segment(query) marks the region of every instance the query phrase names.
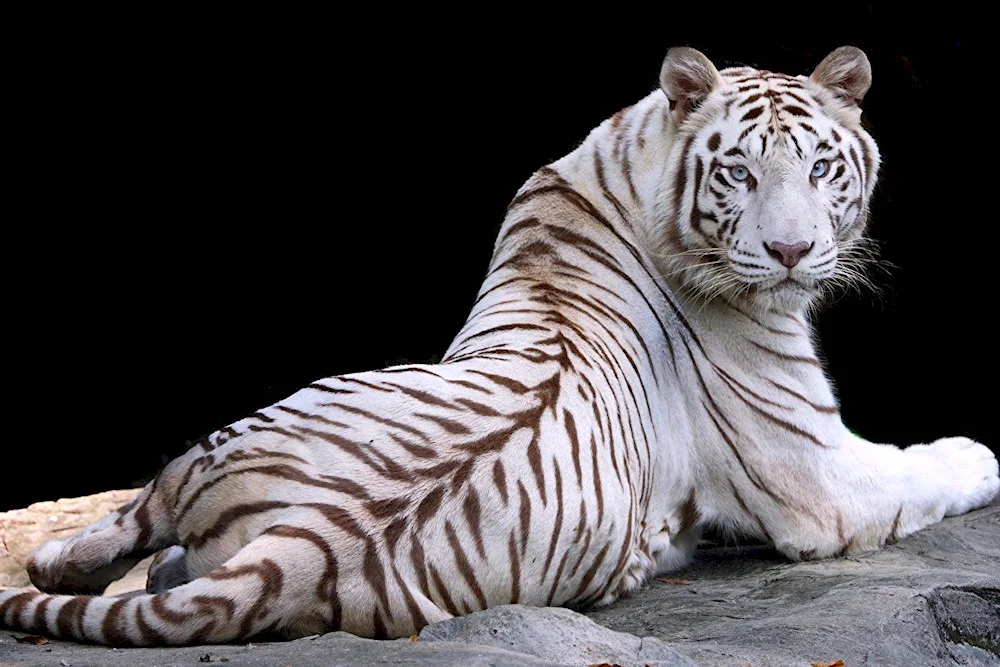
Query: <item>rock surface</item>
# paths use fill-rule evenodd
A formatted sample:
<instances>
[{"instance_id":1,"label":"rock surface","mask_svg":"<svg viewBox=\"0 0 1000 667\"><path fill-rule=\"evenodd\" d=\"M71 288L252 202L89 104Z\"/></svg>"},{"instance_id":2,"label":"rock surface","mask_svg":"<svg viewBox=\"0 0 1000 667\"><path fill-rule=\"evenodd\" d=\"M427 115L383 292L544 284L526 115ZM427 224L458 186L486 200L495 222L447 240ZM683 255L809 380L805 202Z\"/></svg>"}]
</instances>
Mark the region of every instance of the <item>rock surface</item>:
<instances>
[{"instance_id":1,"label":"rock surface","mask_svg":"<svg viewBox=\"0 0 1000 667\"><path fill-rule=\"evenodd\" d=\"M637 594L585 616L569 610L504 606L426 627L415 641L376 642L341 633L283 643L144 649L112 649L51 640L45 645L17 644L20 633L0 633L0 666L31 665L59 667L156 665L166 667L225 661L234 665L533 665L623 665L759 667L804 666L843 660L845 667L891 667L1000 666L1000 500L988 508L943 522L881 551L859 557L795 564L764 547L702 548L695 563L664 582L654 581ZM0 537L5 537L8 553L31 551L13 543L0 522ZM14 527L23 534L34 534L20 522Z\"/></svg>"}]
</instances>

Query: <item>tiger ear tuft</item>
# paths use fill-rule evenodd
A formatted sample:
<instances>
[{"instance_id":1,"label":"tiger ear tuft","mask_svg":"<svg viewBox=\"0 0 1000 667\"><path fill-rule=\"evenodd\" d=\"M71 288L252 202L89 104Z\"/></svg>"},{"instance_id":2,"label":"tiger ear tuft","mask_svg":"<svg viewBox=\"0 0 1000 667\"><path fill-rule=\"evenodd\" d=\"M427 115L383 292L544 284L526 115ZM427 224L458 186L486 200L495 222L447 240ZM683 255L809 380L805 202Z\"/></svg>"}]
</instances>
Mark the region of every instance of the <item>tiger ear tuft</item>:
<instances>
[{"instance_id":1,"label":"tiger ear tuft","mask_svg":"<svg viewBox=\"0 0 1000 667\"><path fill-rule=\"evenodd\" d=\"M859 107L872 82L871 65L866 55L861 49L851 46L842 46L829 54L816 68L810 76L810 80L826 88L848 103Z\"/></svg>"},{"instance_id":2,"label":"tiger ear tuft","mask_svg":"<svg viewBox=\"0 0 1000 667\"><path fill-rule=\"evenodd\" d=\"M661 69L660 78L661 86L669 101L671 114L679 126L689 114L698 107L711 92L722 83L721 77L712 62L700 51L687 47L674 47L668 50Z\"/></svg>"}]
</instances>

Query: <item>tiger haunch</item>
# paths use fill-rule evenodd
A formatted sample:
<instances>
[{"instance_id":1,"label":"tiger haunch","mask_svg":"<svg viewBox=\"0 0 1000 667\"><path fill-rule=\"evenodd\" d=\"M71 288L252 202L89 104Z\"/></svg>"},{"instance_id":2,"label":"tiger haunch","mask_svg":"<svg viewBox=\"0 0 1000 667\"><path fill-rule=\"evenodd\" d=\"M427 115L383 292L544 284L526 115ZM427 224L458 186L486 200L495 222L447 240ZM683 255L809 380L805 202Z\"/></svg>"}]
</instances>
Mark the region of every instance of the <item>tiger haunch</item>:
<instances>
[{"instance_id":1,"label":"tiger haunch","mask_svg":"<svg viewBox=\"0 0 1000 667\"><path fill-rule=\"evenodd\" d=\"M830 54L807 79L740 67L721 71L694 49L672 49L663 63L661 89L603 123L572 153L534 174L511 202L488 273L469 318L439 365L408 366L324 379L215 433L164 469L135 501L65 542L46 543L29 560L30 578L42 591L0 592L0 626L115 645L183 644L300 636L339 629L370 637L405 637L429 623L506 603L584 606L608 602L690 558L702 527L713 524L770 540L791 559L835 556L878 547L941 519L988 503L1000 487L996 460L985 447L962 437L904 449L866 442L847 431L812 343L808 310L826 290L860 278L857 255L880 162L877 146L860 124L860 103L872 80L866 56L846 46ZM141 557L159 550L146 595L125 599L60 594L99 592Z\"/></svg>"}]
</instances>

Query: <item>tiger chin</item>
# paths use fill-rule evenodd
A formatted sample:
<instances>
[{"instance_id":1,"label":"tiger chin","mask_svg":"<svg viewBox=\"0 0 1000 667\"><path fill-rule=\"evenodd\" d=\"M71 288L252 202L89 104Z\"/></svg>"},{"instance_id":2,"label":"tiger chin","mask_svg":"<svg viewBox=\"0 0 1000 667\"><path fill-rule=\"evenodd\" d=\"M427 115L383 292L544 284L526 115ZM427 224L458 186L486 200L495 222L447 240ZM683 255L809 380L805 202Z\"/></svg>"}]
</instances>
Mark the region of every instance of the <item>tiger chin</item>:
<instances>
[{"instance_id":1,"label":"tiger chin","mask_svg":"<svg viewBox=\"0 0 1000 667\"><path fill-rule=\"evenodd\" d=\"M867 442L845 428L828 379L813 347L807 311L823 293L859 278L859 254L879 164L878 146L860 124L860 104L871 83L870 63L860 50L845 46L828 55L807 78L739 67L720 71L698 50L671 48L662 66L661 88L598 126L575 151L533 174L510 204L488 272L470 315L440 364L403 366L323 379L210 435L169 465L130 503L69 539L40 546L26 564L36 589L0 592L0 627L112 645L191 644L295 636L338 630L379 638L408 636L429 624L501 604L585 606L608 603L657 574L689 561L704 527L715 526L767 540L790 559L835 557L878 548L943 519L988 504L1000 488L997 461L987 447L962 437L906 447ZM127 598L95 597L139 559L157 552L145 594Z\"/></svg>"}]
</instances>

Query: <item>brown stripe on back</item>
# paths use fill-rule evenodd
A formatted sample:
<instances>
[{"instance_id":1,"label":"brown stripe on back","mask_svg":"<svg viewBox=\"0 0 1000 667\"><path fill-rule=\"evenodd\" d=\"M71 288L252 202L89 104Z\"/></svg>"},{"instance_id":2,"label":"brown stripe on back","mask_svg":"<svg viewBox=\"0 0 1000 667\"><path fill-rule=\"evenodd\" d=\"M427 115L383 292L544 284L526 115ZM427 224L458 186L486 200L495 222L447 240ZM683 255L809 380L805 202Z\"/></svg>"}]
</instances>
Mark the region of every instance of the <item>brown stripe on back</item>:
<instances>
[{"instance_id":1,"label":"brown stripe on back","mask_svg":"<svg viewBox=\"0 0 1000 667\"><path fill-rule=\"evenodd\" d=\"M258 501L260 502L242 504L231 507L224 511L204 533L198 534L191 533L186 536L182 537L182 542L189 548L199 548L211 539L222 537L229 528L231 524L243 518L256 514L262 513L276 509L283 509L293 505L283 501Z\"/></svg>"},{"instance_id":2,"label":"brown stripe on back","mask_svg":"<svg viewBox=\"0 0 1000 667\"><path fill-rule=\"evenodd\" d=\"M552 606L557 589L562 582L562 572L568 559L569 554L569 550L564 552L564 553L554 574L551 587L547 599L546 606Z\"/></svg>"},{"instance_id":3,"label":"brown stripe on back","mask_svg":"<svg viewBox=\"0 0 1000 667\"><path fill-rule=\"evenodd\" d=\"M591 433L592 468L592 474L594 489L597 505L597 520L596 527L600 527L603 521L604 504L601 477L597 457L597 446L595 436Z\"/></svg>"},{"instance_id":4,"label":"brown stripe on back","mask_svg":"<svg viewBox=\"0 0 1000 667\"><path fill-rule=\"evenodd\" d=\"M587 521L587 511L585 499L582 495L580 499L579 518L578 524L574 530L576 535L573 541L574 543L578 543L582 538Z\"/></svg>"},{"instance_id":5,"label":"brown stripe on back","mask_svg":"<svg viewBox=\"0 0 1000 667\"><path fill-rule=\"evenodd\" d=\"M508 503L508 495L506 485L506 478L503 465L502 460L498 457L493 466L493 478L494 484L501 496L505 508Z\"/></svg>"},{"instance_id":6,"label":"brown stripe on back","mask_svg":"<svg viewBox=\"0 0 1000 667\"><path fill-rule=\"evenodd\" d=\"M483 592L473 570L466 557L465 552L450 522L446 520L445 525L446 536L453 553L458 570L475 597L479 605L479 610L486 609L488 605Z\"/></svg>"},{"instance_id":7,"label":"brown stripe on back","mask_svg":"<svg viewBox=\"0 0 1000 667\"><path fill-rule=\"evenodd\" d=\"M571 448L571 455L579 487L582 491L582 476L580 456L580 447L574 417L565 407L563 410L564 421L566 425L566 430L570 440Z\"/></svg>"},{"instance_id":8,"label":"brown stripe on back","mask_svg":"<svg viewBox=\"0 0 1000 667\"><path fill-rule=\"evenodd\" d=\"M518 486L520 505L520 524L521 552L522 558L526 553L527 543L528 539L531 513L531 506L530 499L522 482L518 480Z\"/></svg>"},{"instance_id":9,"label":"brown stripe on back","mask_svg":"<svg viewBox=\"0 0 1000 667\"><path fill-rule=\"evenodd\" d=\"M332 388L317 381L306 386L309 388L326 393L335 394L352 394L356 391L348 389L340 389Z\"/></svg>"},{"instance_id":10,"label":"brown stripe on back","mask_svg":"<svg viewBox=\"0 0 1000 667\"><path fill-rule=\"evenodd\" d=\"M545 477L541 459L541 455L537 434L532 440L526 451L527 459L530 465L543 506L547 505L547 499Z\"/></svg>"},{"instance_id":11,"label":"brown stripe on back","mask_svg":"<svg viewBox=\"0 0 1000 667\"><path fill-rule=\"evenodd\" d=\"M448 433L459 435L467 435L472 432L464 423L438 416L425 413L416 412L412 414L414 417L435 423Z\"/></svg>"},{"instance_id":12,"label":"brown stripe on back","mask_svg":"<svg viewBox=\"0 0 1000 667\"><path fill-rule=\"evenodd\" d=\"M409 588L404 581L394 564L393 567L393 573L398 587L402 592L408 611L410 615L414 631L418 631L428 624L428 623L418 604L410 592Z\"/></svg>"},{"instance_id":13,"label":"brown stripe on back","mask_svg":"<svg viewBox=\"0 0 1000 667\"><path fill-rule=\"evenodd\" d=\"M425 468L416 468L412 471L414 475L432 479L439 479L453 472L462 465L462 461L455 459L449 459L435 465Z\"/></svg>"},{"instance_id":14,"label":"brown stripe on back","mask_svg":"<svg viewBox=\"0 0 1000 667\"><path fill-rule=\"evenodd\" d=\"M363 486L351 480L330 475L319 475L325 481L330 484L330 489L350 496L360 500L367 501L371 498Z\"/></svg>"},{"instance_id":15,"label":"brown stripe on back","mask_svg":"<svg viewBox=\"0 0 1000 667\"><path fill-rule=\"evenodd\" d=\"M410 502L409 498L400 496L400 497L372 500L365 503L365 507L375 520L383 520L392 518L408 509Z\"/></svg>"},{"instance_id":16,"label":"brown stripe on back","mask_svg":"<svg viewBox=\"0 0 1000 667\"><path fill-rule=\"evenodd\" d=\"M334 407L341 410L362 416L379 424L400 430L415 436L425 441L430 440L425 433L408 424L382 417L359 407L355 406L337 403L323 403L322 407ZM385 391L392 393L392 389L386 389Z\"/></svg>"},{"instance_id":17,"label":"brown stripe on back","mask_svg":"<svg viewBox=\"0 0 1000 667\"><path fill-rule=\"evenodd\" d=\"M396 517L386 528L383 532L383 538L389 552L391 558L395 558L395 547L402 533L409 523L409 517Z\"/></svg>"},{"instance_id":18,"label":"brown stripe on back","mask_svg":"<svg viewBox=\"0 0 1000 667\"><path fill-rule=\"evenodd\" d=\"M463 398L459 398L453 401L469 409L476 414L485 416L496 417L504 416L500 412L484 404Z\"/></svg>"},{"instance_id":19,"label":"brown stripe on back","mask_svg":"<svg viewBox=\"0 0 1000 667\"><path fill-rule=\"evenodd\" d=\"M508 534L508 558L510 563L512 587L510 604L518 604L520 595L520 556L517 551L516 543L513 530Z\"/></svg>"},{"instance_id":20,"label":"brown stripe on back","mask_svg":"<svg viewBox=\"0 0 1000 667\"><path fill-rule=\"evenodd\" d=\"M415 535L411 533L410 536L411 547L410 552L410 560L418 580L421 591L427 599L432 599L429 587L427 573L427 565L423 549L421 544Z\"/></svg>"},{"instance_id":21,"label":"brown stripe on back","mask_svg":"<svg viewBox=\"0 0 1000 667\"><path fill-rule=\"evenodd\" d=\"M329 419L323 416L305 412L285 405L276 405L275 408L279 410L303 419L314 421L335 427L348 428L349 424Z\"/></svg>"},{"instance_id":22,"label":"brown stripe on back","mask_svg":"<svg viewBox=\"0 0 1000 667\"><path fill-rule=\"evenodd\" d=\"M589 552L589 548L591 541L593 532L591 528L587 528L582 548L579 551L579 557L569 574L569 578L573 578L575 575L586 556ZM567 549L566 555L568 555L568 551Z\"/></svg>"},{"instance_id":23,"label":"brown stripe on back","mask_svg":"<svg viewBox=\"0 0 1000 667\"><path fill-rule=\"evenodd\" d=\"M345 376L341 376L336 378L339 382L356 384L373 390L385 393L392 393L393 390L371 383L352 377Z\"/></svg>"},{"instance_id":24,"label":"brown stripe on back","mask_svg":"<svg viewBox=\"0 0 1000 667\"><path fill-rule=\"evenodd\" d=\"M431 405L454 409L454 405L450 402L446 401L431 393L415 389L395 383L385 382L385 385L391 387L404 394L416 400L426 404Z\"/></svg>"},{"instance_id":25,"label":"brown stripe on back","mask_svg":"<svg viewBox=\"0 0 1000 667\"><path fill-rule=\"evenodd\" d=\"M318 430L302 426L292 426L295 430L305 434L322 440L336 447L345 453L350 455L379 473L385 472L380 465L373 461L369 455L359 443L352 441L337 434Z\"/></svg>"},{"instance_id":26,"label":"brown stripe on back","mask_svg":"<svg viewBox=\"0 0 1000 667\"><path fill-rule=\"evenodd\" d=\"M290 439L300 441L306 440L300 435L279 427L267 427L254 424L248 426L248 431L259 432L271 432L276 433Z\"/></svg>"},{"instance_id":27,"label":"brown stripe on back","mask_svg":"<svg viewBox=\"0 0 1000 667\"><path fill-rule=\"evenodd\" d=\"M473 487L470 487L463 506L463 513L470 532L473 536L477 551L482 559L486 561L486 556L481 529L481 511L477 493Z\"/></svg>"},{"instance_id":28,"label":"brown stripe on back","mask_svg":"<svg viewBox=\"0 0 1000 667\"><path fill-rule=\"evenodd\" d=\"M476 460L475 457L469 457L456 471L452 480L452 485L451 489L452 495L457 495L460 490L464 487L470 476Z\"/></svg>"},{"instance_id":29,"label":"brown stripe on back","mask_svg":"<svg viewBox=\"0 0 1000 667\"><path fill-rule=\"evenodd\" d=\"M426 522L432 518L437 512L440 506L445 492L444 488L439 486L428 493L420 503L417 508L415 513L416 521L415 526L417 530L420 530Z\"/></svg>"},{"instance_id":30,"label":"brown stripe on back","mask_svg":"<svg viewBox=\"0 0 1000 667\"><path fill-rule=\"evenodd\" d=\"M306 503L300 506L317 510L330 523L351 536L363 540L368 538L367 532L363 531L357 522L349 512L343 508L327 504L319 503Z\"/></svg>"},{"instance_id":31,"label":"brown stripe on back","mask_svg":"<svg viewBox=\"0 0 1000 667\"><path fill-rule=\"evenodd\" d=\"M500 247L505 239L527 229L535 228L541 225L537 218L533 217L529 217L512 224L502 231L495 243L495 247Z\"/></svg>"},{"instance_id":32,"label":"brown stripe on back","mask_svg":"<svg viewBox=\"0 0 1000 667\"><path fill-rule=\"evenodd\" d=\"M399 436L393 433L389 433L389 438L405 449L410 454L419 458L436 458L437 454L433 449L414 443Z\"/></svg>"},{"instance_id":33,"label":"brown stripe on back","mask_svg":"<svg viewBox=\"0 0 1000 667\"><path fill-rule=\"evenodd\" d=\"M365 579L372 588L380 602L383 610L390 623L394 621L387 591L384 567L376 550L375 541L368 538L366 546L362 569Z\"/></svg>"},{"instance_id":34,"label":"brown stripe on back","mask_svg":"<svg viewBox=\"0 0 1000 667\"><path fill-rule=\"evenodd\" d=\"M490 380L496 384L505 388L516 394L525 394L530 391L529 387L513 379L498 375L476 370L470 370L467 372L477 374Z\"/></svg>"},{"instance_id":35,"label":"brown stripe on back","mask_svg":"<svg viewBox=\"0 0 1000 667\"><path fill-rule=\"evenodd\" d=\"M441 598L446 611L453 616L458 616L462 615L456 606L445 584L437 570L433 564L428 564L431 577L438 592Z\"/></svg>"},{"instance_id":36,"label":"brown stripe on back","mask_svg":"<svg viewBox=\"0 0 1000 667\"><path fill-rule=\"evenodd\" d=\"M555 474L556 489L557 511L549 548L544 564L540 584L544 582L547 573L550 565L561 533L564 514L562 488L562 479L561 472L557 460L553 456L553 467Z\"/></svg>"},{"instance_id":37,"label":"brown stripe on back","mask_svg":"<svg viewBox=\"0 0 1000 667\"><path fill-rule=\"evenodd\" d=\"M580 600L583 594L589 586L593 579L597 571L603 563L608 551L610 547L610 542L606 542L601 550L596 554L591 566L584 574L579 585L577 590L571 598L573 600Z\"/></svg>"}]
</instances>

